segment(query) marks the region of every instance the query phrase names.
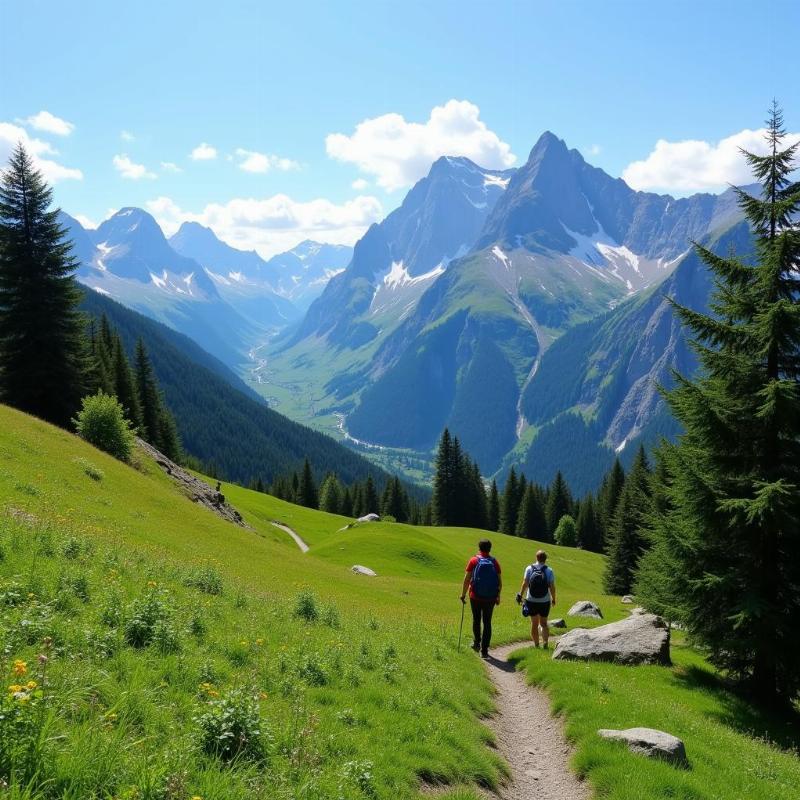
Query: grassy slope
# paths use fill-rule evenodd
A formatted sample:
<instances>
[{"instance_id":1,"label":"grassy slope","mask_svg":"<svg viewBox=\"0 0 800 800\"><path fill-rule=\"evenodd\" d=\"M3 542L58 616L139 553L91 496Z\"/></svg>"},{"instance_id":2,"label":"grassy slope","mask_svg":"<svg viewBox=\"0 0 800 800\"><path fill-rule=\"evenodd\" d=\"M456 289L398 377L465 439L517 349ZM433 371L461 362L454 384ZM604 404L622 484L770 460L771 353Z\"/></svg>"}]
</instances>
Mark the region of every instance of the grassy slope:
<instances>
[{"instance_id":1,"label":"grassy slope","mask_svg":"<svg viewBox=\"0 0 800 800\"><path fill-rule=\"evenodd\" d=\"M172 483L150 463L135 472L67 434L0 406L0 619L1 669L7 671L15 658L27 660L31 673L44 635L54 639L47 680L52 698L42 723L54 741L36 761L48 788L11 796L50 797L98 797L158 798L331 797L415 797L420 777L454 783L495 783L503 772L476 717L490 709L490 689L473 654L455 652L460 574L479 532L376 524L340 532L345 520L227 485L224 490L255 530L239 530L177 495ZM541 651L524 656L531 678L547 685L578 746L576 764L607 797L788 798L800 779L798 758L749 736L750 728L777 738L782 732L751 716L718 683L696 654L675 647L676 669L576 665L549 661ZM237 686L255 696L271 740L265 766L243 762L232 769L199 752L197 715L209 707L207 681L224 697ZM596 737L595 728L651 724L685 737L694 769L684 773L642 759ZM559 576L559 612L577 598L598 599L610 619L624 614L618 602L599 593L600 557L553 547L551 560ZM536 543L496 535L495 550L505 569L507 588L496 618L497 641L524 638L526 626L510 599ZM140 650L126 644L123 633L135 602L155 599L168 611L158 642ZM311 586L318 599L321 621L307 623L291 613L301 588ZM312 546L307 556L268 522L274 518L293 526ZM198 574L221 579L222 594L209 594L196 588ZM352 575L346 567L362 563L380 573L374 580ZM86 474L91 465L104 473L99 482ZM4 757L3 725L0 721L0 760ZM452 797L473 797L466 789Z\"/></svg>"}]
</instances>

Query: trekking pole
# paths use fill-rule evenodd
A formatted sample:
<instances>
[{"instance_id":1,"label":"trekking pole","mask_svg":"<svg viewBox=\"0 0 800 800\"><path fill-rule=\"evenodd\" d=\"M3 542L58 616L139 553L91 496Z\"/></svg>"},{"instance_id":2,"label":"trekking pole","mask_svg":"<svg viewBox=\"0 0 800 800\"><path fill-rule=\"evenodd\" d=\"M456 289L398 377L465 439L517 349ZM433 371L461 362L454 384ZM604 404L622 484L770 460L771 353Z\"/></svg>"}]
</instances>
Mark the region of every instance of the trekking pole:
<instances>
[{"instance_id":1,"label":"trekking pole","mask_svg":"<svg viewBox=\"0 0 800 800\"><path fill-rule=\"evenodd\" d=\"M462 607L461 620L460 624L458 641L457 652L460 652L460 649L462 636L464 617L465 607L465 603L462 599Z\"/></svg>"}]
</instances>

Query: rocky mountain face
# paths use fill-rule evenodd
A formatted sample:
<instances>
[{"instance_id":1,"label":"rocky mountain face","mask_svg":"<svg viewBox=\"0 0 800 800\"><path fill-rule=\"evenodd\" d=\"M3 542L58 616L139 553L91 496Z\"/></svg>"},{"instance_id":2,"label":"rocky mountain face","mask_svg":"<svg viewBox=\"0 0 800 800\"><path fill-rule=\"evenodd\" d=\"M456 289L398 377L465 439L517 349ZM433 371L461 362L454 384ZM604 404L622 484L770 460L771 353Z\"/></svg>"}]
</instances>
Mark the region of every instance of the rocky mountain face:
<instances>
[{"instance_id":1,"label":"rocky mountain face","mask_svg":"<svg viewBox=\"0 0 800 800\"><path fill-rule=\"evenodd\" d=\"M295 344L309 337L323 337L334 346L357 348L370 342L403 319L411 310L427 288L444 272L451 261L470 251L489 213L507 185L513 171L500 172L482 169L468 159L442 157L434 163L428 175L413 187L399 208L389 214L383 222L373 225L356 245L352 259L344 271L331 280L320 297L313 303L290 343Z\"/></svg>"},{"instance_id":2,"label":"rocky mountain face","mask_svg":"<svg viewBox=\"0 0 800 800\"><path fill-rule=\"evenodd\" d=\"M746 236L733 192L678 198L635 191L591 165L552 133L545 133L532 149L527 163L515 171L490 174L464 159L440 159L395 212L358 241L348 270L335 278L311 308L292 339L281 346L270 363L280 381L307 380L325 409L341 413L343 431L364 442L420 451L430 450L445 425L458 435L488 474L517 462L531 474L540 466L548 471L538 479L551 480L559 444L573 466L564 470L578 489L591 484L618 450L670 426L655 386L674 366L691 369L691 356L662 293L672 293L690 305L707 303L708 277L690 247L693 240L709 241L716 247L746 246Z\"/></svg>"}]
</instances>

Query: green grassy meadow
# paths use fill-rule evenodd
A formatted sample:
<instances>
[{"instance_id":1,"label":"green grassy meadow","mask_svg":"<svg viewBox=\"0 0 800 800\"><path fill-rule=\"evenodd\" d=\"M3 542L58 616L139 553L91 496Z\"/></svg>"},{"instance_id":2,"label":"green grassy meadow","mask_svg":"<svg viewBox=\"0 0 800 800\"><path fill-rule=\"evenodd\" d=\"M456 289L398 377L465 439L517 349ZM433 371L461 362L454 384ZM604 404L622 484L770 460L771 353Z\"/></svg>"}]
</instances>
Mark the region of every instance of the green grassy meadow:
<instances>
[{"instance_id":1,"label":"green grassy meadow","mask_svg":"<svg viewBox=\"0 0 800 800\"><path fill-rule=\"evenodd\" d=\"M171 800L416 798L433 784L450 800L475 798L480 787L496 787L507 772L483 719L492 710L492 690L480 662L468 649L456 650L464 562L474 551L480 531L375 523L341 530L349 521L227 484L222 489L252 529L235 527L189 501L155 465L141 455L135 468L119 463L67 433L0 405L0 669L6 682L0 693L0 774L9 776L0 797ZM633 668L553 662L541 650L519 656L530 679L545 686L577 747L574 767L588 778L600 798L790 798L800 783L800 760L790 746L799 739L789 723L761 718L728 691L695 651L675 646L675 668ZM559 590L558 616L577 599L597 600L609 621L624 616L626 607L601 592L602 557L569 548L549 547ZM596 728L634 724L659 726L685 739L693 769L682 772L638 757L594 735ZM496 534L494 552L504 568L504 598L495 615L495 642L523 640L528 628L512 598L538 544ZM269 523L289 524L312 548L303 555L287 535ZM355 562L373 568L378 578L356 576L348 569Z\"/></svg>"}]
</instances>

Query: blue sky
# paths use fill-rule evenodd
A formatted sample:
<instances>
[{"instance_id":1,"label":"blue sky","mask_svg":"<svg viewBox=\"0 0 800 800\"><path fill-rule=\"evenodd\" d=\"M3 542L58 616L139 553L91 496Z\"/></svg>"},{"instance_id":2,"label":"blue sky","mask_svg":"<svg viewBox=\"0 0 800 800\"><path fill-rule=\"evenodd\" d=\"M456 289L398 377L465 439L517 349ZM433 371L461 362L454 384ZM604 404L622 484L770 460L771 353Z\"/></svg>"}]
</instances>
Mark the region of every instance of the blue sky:
<instances>
[{"instance_id":1,"label":"blue sky","mask_svg":"<svg viewBox=\"0 0 800 800\"><path fill-rule=\"evenodd\" d=\"M0 91L0 157L12 139L25 136L56 185L56 200L66 211L96 222L124 204L149 208L168 231L188 217L207 222L231 243L270 254L306 237L351 242L371 223L400 203L409 183L423 174L435 156L456 150L494 168L523 163L538 136L549 128L593 163L641 188L685 193L719 188L728 180L741 180L735 145L751 143L773 95L785 106L788 130L800 131L800 90L794 66L800 4L791 0L705 0L658 2L635 0L516 1L272 2L160 0L131 3L0 0L3 46Z\"/></svg>"}]
</instances>

